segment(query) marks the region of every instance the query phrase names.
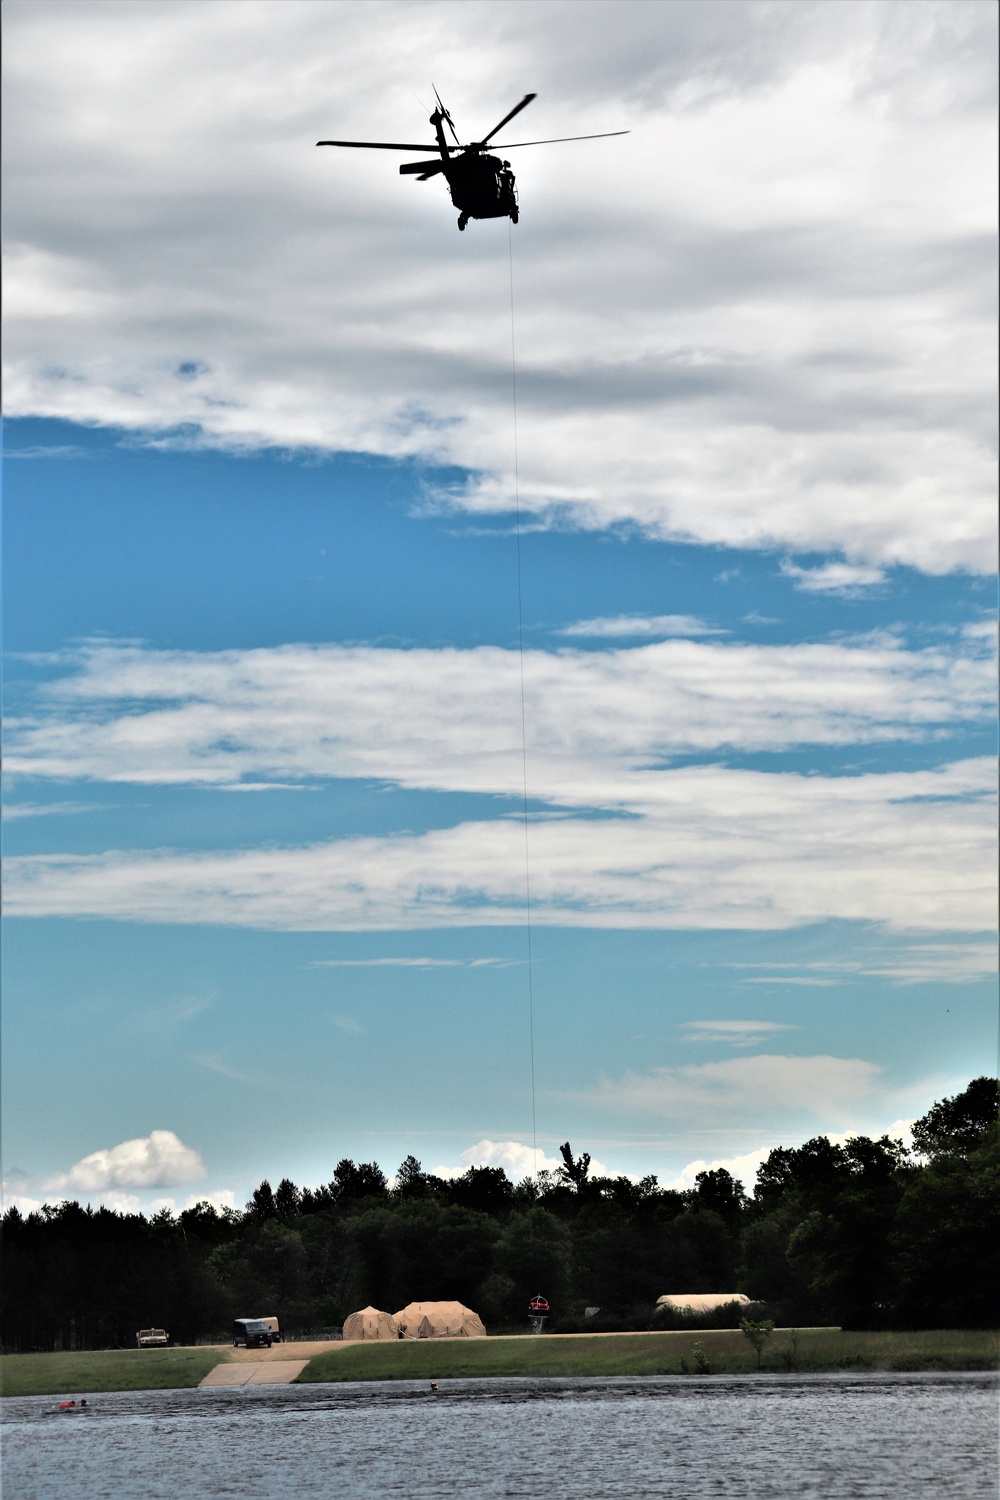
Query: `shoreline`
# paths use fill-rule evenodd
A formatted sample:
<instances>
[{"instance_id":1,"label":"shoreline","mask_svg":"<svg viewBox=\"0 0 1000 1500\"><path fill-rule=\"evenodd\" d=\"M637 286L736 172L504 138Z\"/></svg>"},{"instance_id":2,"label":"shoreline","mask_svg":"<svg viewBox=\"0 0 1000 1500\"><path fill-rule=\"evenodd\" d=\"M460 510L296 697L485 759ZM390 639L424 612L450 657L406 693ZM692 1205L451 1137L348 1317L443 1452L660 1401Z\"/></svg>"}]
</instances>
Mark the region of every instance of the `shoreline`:
<instances>
[{"instance_id":1,"label":"shoreline","mask_svg":"<svg viewBox=\"0 0 1000 1500\"><path fill-rule=\"evenodd\" d=\"M396 1342L288 1342L263 1351L234 1350L230 1345L186 1346L163 1350L107 1350L0 1355L0 1391L10 1397L196 1387L216 1367L250 1358L261 1363L307 1359L296 1384L408 1380L471 1379L744 1375L801 1376L840 1373L988 1373L1000 1367L1000 1333L996 1330L950 1330L847 1332L837 1328L777 1329L764 1349L759 1368L755 1353L738 1330L694 1330L608 1334L512 1334L476 1339L409 1340Z\"/></svg>"}]
</instances>

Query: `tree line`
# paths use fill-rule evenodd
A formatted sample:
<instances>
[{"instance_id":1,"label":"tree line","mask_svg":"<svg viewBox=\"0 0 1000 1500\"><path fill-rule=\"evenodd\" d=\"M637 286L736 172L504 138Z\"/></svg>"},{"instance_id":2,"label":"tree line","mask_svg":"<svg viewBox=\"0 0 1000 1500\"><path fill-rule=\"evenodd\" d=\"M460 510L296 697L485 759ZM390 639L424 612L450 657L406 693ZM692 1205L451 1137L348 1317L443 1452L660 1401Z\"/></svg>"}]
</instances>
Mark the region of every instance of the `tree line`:
<instances>
[{"instance_id":1,"label":"tree line","mask_svg":"<svg viewBox=\"0 0 1000 1500\"><path fill-rule=\"evenodd\" d=\"M603 1331L674 1326L678 1315L654 1309L661 1293L743 1291L785 1324L836 1324L854 1329L995 1326L1000 1267L1000 1135L997 1080L981 1077L956 1097L939 1101L913 1128L913 1151L888 1138L853 1137L840 1146L821 1135L796 1148L774 1148L759 1170L752 1197L724 1168L699 1174L687 1192L661 1187L656 1180L591 1175L589 1155L561 1146L561 1168L514 1184L499 1167L474 1167L451 1181L426 1173L412 1155L402 1163L391 1186L378 1164L341 1160L328 1183L317 1188L261 1182L242 1212L200 1203L175 1215L164 1211L148 1217L61 1201L24 1216L13 1207L3 1216L4 1268L0 1336L5 1351L134 1346L136 1329L157 1324L181 1344L225 1336L232 1317L276 1314L291 1333L333 1332L350 1312L370 1303L392 1312L412 1300L458 1300L475 1309L491 1331L525 1329L528 1299L540 1293L551 1302L551 1329Z\"/></svg>"}]
</instances>

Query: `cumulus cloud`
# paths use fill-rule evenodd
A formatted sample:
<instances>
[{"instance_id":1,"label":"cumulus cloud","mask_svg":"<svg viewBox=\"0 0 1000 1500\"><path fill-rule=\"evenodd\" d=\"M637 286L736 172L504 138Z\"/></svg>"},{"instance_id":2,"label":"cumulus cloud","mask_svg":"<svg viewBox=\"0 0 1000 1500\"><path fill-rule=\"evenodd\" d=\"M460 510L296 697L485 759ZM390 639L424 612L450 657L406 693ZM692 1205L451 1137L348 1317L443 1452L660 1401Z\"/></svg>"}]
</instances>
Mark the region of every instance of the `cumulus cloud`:
<instances>
[{"instance_id":1,"label":"cumulus cloud","mask_svg":"<svg viewBox=\"0 0 1000 1500\"><path fill-rule=\"evenodd\" d=\"M46 1181L47 1191L63 1194L103 1192L114 1189L139 1189L174 1186L205 1179L208 1173L198 1151L185 1145L172 1130L153 1130L148 1137L127 1140L114 1147L99 1150L86 1156L65 1172L56 1174Z\"/></svg>"},{"instance_id":2,"label":"cumulus cloud","mask_svg":"<svg viewBox=\"0 0 1000 1500\"><path fill-rule=\"evenodd\" d=\"M437 1167L433 1169L435 1175L448 1179L462 1176L471 1166L502 1168L515 1183L542 1171L555 1172L562 1164L561 1158L546 1156L542 1147L536 1151L531 1146L515 1140L494 1141L488 1138L484 1138L458 1156L458 1165ZM598 1174L592 1162L593 1175Z\"/></svg>"},{"instance_id":3,"label":"cumulus cloud","mask_svg":"<svg viewBox=\"0 0 1000 1500\"><path fill-rule=\"evenodd\" d=\"M664 1182L662 1186L679 1191L687 1191L694 1188L698 1173L720 1170L727 1171L742 1184L747 1191L752 1193L760 1166L767 1158L772 1148L765 1146L741 1154L710 1159L697 1159L688 1163L671 1180Z\"/></svg>"},{"instance_id":4,"label":"cumulus cloud","mask_svg":"<svg viewBox=\"0 0 1000 1500\"><path fill-rule=\"evenodd\" d=\"M476 222L459 238L441 184L401 181L391 154L315 150L319 137L411 139L431 133L412 91L434 76L464 132L487 128L526 86L539 90L523 139L632 127L625 138L516 152L523 216L514 233L521 505L548 525L637 526L658 537L836 554L872 570L903 562L934 572L992 567L991 381L993 8L974 3L922 4L615 3L578 6L570 38L563 4L342 3L334 7L285 0L277 32L268 7L251 3L13 4L7 13L7 410L119 425L164 441L412 456L468 471L437 503L477 515L511 510L510 336L504 225Z\"/></svg>"},{"instance_id":5,"label":"cumulus cloud","mask_svg":"<svg viewBox=\"0 0 1000 1500\"><path fill-rule=\"evenodd\" d=\"M709 1159L697 1159L687 1163L675 1177L662 1185L682 1192L695 1187L695 1179L699 1173L724 1169L741 1182L748 1193L753 1194L759 1169L775 1146L764 1145L743 1153ZM855 1131L833 1132L819 1132L834 1145L843 1145L854 1135L867 1135L878 1140L885 1135L891 1140L899 1140L908 1150L912 1144L912 1119L897 1119L886 1125L860 1125ZM783 1140L780 1144L787 1146L789 1141Z\"/></svg>"},{"instance_id":6,"label":"cumulus cloud","mask_svg":"<svg viewBox=\"0 0 1000 1500\"><path fill-rule=\"evenodd\" d=\"M995 913L995 838L982 804L994 794L994 765L986 758L933 771L840 777L769 774L707 766L635 774L622 792L622 817L566 817L531 825L532 921L569 926L779 929L834 918L881 923L900 929L988 931ZM343 839L297 847L208 852L110 852L98 855L40 855L8 860L6 904L9 916L88 916L157 922L220 923L300 930L413 928L521 923L524 919L524 829L512 820L498 819L413 834Z\"/></svg>"},{"instance_id":7,"label":"cumulus cloud","mask_svg":"<svg viewBox=\"0 0 1000 1500\"><path fill-rule=\"evenodd\" d=\"M224 1188L208 1190L189 1195L184 1201L168 1195L151 1195L117 1189L86 1188L73 1190L72 1194L46 1191L44 1186L33 1186L33 1192L22 1191L18 1183L0 1183L0 1198L4 1211L14 1206L23 1216L37 1212L45 1205L73 1200L94 1207L104 1207L123 1214L140 1214L151 1216L164 1209L173 1215L205 1202L217 1210L234 1209L236 1200L233 1190Z\"/></svg>"}]
</instances>

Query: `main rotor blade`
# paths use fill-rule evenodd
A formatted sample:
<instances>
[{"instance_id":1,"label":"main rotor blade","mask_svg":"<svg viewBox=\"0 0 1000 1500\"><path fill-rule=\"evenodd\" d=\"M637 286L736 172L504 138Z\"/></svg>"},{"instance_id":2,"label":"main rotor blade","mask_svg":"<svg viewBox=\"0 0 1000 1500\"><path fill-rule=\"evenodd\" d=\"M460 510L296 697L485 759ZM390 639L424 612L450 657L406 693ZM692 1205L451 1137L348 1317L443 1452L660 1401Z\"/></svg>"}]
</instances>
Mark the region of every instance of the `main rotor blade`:
<instances>
[{"instance_id":1,"label":"main rotor blade","mask_svg":"<svg viewBox=\"0 0 1000 1500\"><path fill-rule=\"evenodd\" d=\"M485 146L498 131L528 105L537 95L533 93L529 93L486 135L482 139L478 144Z\"/></svg>"},{"instance_id":2,"label":"main rotor blade","mask_svg":"<svg viewBox=\"0 0 1000 1500\"><path fill-rule=\"evenodd\" d=\"M502 144L494 144L491 149L497 151L502 151L527 146L603 138L631 133L628 129L623 131L609 132L581 136L562 138L553 138L529 142Z\"/></svg>"},{"instance_id":3,"label":"main rotor blade","mask_svg":"<svg viewBox=\"0 0 1000 1500\"><path fill-rule=\"evenodd\" d=\"M410 151L433 152L438 150L437 143L427 144L369 142L340 140L325 140L316 142L316 146L330 146L375 149L386 149Z\"/></svg>"},{"instance_id":4,"label":"main rotor blade","mask_svg":"<svg viewBox=\"0 0 1000 1500\"><path fill-rule=\"evenodd\" d=\"M402 164L399 168L400 175L413 175L420 174L420 180L443 171L443 163L439 159L431 162L426 161Z\"/></svg>"},{"instance_id":5,"label":"main rotor blade","mask_svg":"<svg viewBox=\"0 0 1000 1500\"><path fill-rule=\"evenodd\" d=\"M459 139L449 112L444 105L436 86L432 82L432 86L438 106L443 118L447 122L456 145L460 144Z\"/></svg>"}]
</instances>

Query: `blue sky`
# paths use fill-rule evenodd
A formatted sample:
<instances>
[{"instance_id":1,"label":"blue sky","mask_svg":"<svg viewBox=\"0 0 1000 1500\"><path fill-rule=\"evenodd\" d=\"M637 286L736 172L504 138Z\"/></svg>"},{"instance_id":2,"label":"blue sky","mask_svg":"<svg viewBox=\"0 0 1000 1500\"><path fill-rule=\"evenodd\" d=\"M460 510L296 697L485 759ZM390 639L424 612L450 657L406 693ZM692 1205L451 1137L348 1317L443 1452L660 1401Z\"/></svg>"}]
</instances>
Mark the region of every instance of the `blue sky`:
<instances>
[{"instance_id":1,"label":"blue sky","mask_svg":"<svg viewBox=\"0 0 1000 1500\"><path fill-rule=\"evenodd\" d=\"M990 79L983 74L993 8L972 4L577 5L578 40L560 49L562 7L322 5L268 4L85 4L8 7L8 411L4 434L6 1195L27 1204L68 1193L124 1206L242 1201L261 1176L325 1181L342 1155L456 1171L475 1160L532 1170L523 774L527 775L538 1164L567 1137L609 1169L689 1181L698 1164L725 1162L750 1180L762 1151L821 1132L895 1130L996 1061L993 820L995 730ZM312 150L320 134L412 139L429 75L469 127L538 84L534 135L632 127L622 141L519 155L523 219L513 232L525 734L522 756L507 226L475 222L460 239L446 198L376 162Z\"/></svg>"}]
</instances>

